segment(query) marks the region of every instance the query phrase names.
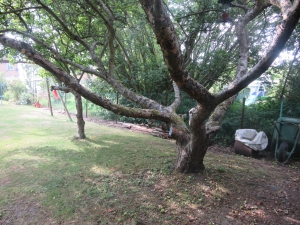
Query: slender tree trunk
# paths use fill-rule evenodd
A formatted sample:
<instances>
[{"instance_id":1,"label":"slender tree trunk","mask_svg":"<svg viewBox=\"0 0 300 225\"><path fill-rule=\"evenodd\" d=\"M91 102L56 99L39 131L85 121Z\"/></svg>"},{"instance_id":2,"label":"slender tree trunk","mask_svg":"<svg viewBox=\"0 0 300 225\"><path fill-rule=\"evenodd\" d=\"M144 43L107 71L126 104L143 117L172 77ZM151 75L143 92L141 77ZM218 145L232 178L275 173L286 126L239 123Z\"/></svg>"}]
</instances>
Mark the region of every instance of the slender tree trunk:
<instances>
[{"instance_id":1,"label":"slender tree trunk","mask_svg":"<svg viewBox=\"0 0 300 225\"><path fill-rule=\"evenodd\" d=\"M85 122L83 118L83 114L82 99L81 95L75 92L71 92L74 94L76 103L76 109L77 113L76 115L77 119L78 135L79 139L84 139L86 138L85 131Z\"/></svg>"},{"instance_id":2,"label":"slender tree trunk","mask_svg":"<svg viewBox=\"0 0 300 225\"><path fill-rule=\"evenodd\" d=\"M66 93L70 92L74 95L76 104L76 109L77 115L76 113L77 122L78 138L80 139L84 139L86 138L85 131L85 122L83 118L83 106L82 99L81 95L77 92L71 89L71 88L59 86L51 86L51 90L60 90L65 92ZM71 117L65 105L65 103L64 106L68 114L71 121L72 121ZM59 96L63 103L64 103L60 94Z\"/></svg>"},{"instance_id":3,"label":"slender tree trunk","mask_svg":"<svg viewBox=\"0 0 300 225\"><path fill-rule=\"evenodd\" d=\"M70 121L73 121L69 112L66 105L65 101L64 101L62 96L61 95L59 91L57 92L60 99L63 105L64 109L67 114Z\"/></svg>"},{"instance_id":4,"label":"slender tree trunk","mask_svg":"<svg viewBox=\"0 0 300 225\"><path fill-rule=\"evenodd\" d=\"M52 117L53 115L53 111L52 106L50 93L49 88L49 81L47 77L46 78L46 84L47 90L48 100L50 111Z\"/></svg>"}]
</instances>

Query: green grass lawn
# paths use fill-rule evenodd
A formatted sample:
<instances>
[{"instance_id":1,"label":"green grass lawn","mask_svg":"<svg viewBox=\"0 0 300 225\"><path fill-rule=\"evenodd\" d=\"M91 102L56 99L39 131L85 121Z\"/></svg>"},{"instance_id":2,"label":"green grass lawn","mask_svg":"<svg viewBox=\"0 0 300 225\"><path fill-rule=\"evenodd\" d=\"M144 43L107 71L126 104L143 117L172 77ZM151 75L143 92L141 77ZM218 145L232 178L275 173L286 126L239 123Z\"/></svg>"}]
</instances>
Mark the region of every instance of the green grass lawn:
<instances>
[{"instance_id":1,"label":"green grass lawn","mask_svg":"<svg viewBox=\"0 0 300 225\"><path fill-rule=\"evenodd\" d=\"M65 225L74 224L78 225L93 224L127 224L131 225L154 224L207 224L272 224L276 221L284 225L284 218L270 207L270 199L275 199L274 208L282 203L273 197L269 187L278 187L290 194L286 188L293 171L286 167L281 167L272 161L258 160L229 153L223 153L221 149L208 151L205 161L206 171L202 174L182 174L172 173L172 167L176 159L176 147L175 142L115 128L110 128L86 121L86 140L78 140L75 136L77 132L76 122L69 122L67 116L57 113L52 117L47 109L30 106L14 105L4 102L0 108L0 224L18 225L33 224L58 224ZM268 197L265 203L255 197L258 190ZM241 216L248 212L247 221ZM266 216L255 214L254 210Z\"/></svg>"},{"instance_id":2,"label":"green grass lawn","mask_svg":"<svg viewBox=\"0 0 300 225\"><path fill-rule=\"evenodd\" d=\"M119 177L126 177L136 174L141 174L146 171L167 172L176 154L174 142L162 140L151 136L110 128L87 122L86 127L87 140L79 140L75 138L77 127L75 122L69 122L66 116L59 114L51 117L48 110L35 108L31 106L10 105L4 102L0 107L0 134L1 138L0 147L0 204L2 217L5 217L5 205L9 205L22 199L30 202L34 202L41 207L47 207L46 215L56 220L60 218L75 218L77 213L81 214L79 210L87 210L87 205L103 200L104 205L109 204L110 200L117 203L120 193L133 193L137 191L129 187L127 182L139 184L141 179L135 178L118 181ZM152 185L151 177L143 185ZM21 212L20 221L27 220ZM23 207L21 203L19 211ZM87 222L92 218L86 218ZM39 216L35 219L40 220Z\"/></svg>"}]
</instances>

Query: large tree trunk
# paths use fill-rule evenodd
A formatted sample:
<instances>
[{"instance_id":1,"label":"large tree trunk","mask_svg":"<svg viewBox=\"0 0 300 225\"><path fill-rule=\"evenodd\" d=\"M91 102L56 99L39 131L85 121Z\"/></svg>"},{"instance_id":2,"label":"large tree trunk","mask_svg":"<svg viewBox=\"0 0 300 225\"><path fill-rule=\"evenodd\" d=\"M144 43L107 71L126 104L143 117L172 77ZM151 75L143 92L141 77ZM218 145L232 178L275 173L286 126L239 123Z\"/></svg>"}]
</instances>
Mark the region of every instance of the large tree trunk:
<instances>
[{"instance_id":1,"label":"large tree trunk","mask_svg":"<svg viewBox=\"0 0 300 225\"><path fill-rule=\"evenodd\" d=\"M177 137L178 159L177 157L176 168L179 172L188 173L196 173L201 171L205 169L203 161L205 155L208 147L209 142L215 133L220 130L220 125L227 111L230 107L237 95L235 95L224 102L217 107L212 114L211 111L213 110L204 109L199 106L194 108L190 110L189 114L190 118L191 133L185 136ZM209 114L210 117L206 124L205 120Z\"/></svg>"},{"instance_id":2,"label":"large tree trunk","mask_svg":"<svg viewBox=\"0 0 300 225\"><path fill-rule=\"evenodd\" d=\"M202 171L205 169L203 161L205 155L208 147L206 135L205 126L203 123L200 127L199 125L199 131L195 133L190 134L189 136L181 139L177 139L176 143L177 145L178 151L178 155L175 169L180 172L185 173L197 173Z\"/></svg>"},{"instance_id":3,"label":"large tree trunk","mask_svg":"<svg viewBox=\"0 0 300 225\"><path fill-rule=\"evenodd\" d=\"M179 132L175 130L176 135L174 135L176 142L178 150L178 155L175 169L180 172L187 173L197 173L202 171L205 169L203 161L205 155L208 147L208 143L207 134L205 123L206 118L209 116L213 109L209 107L201 107L199 104L198 106L190 110L190 132Z\"/></svg>"},{"instance_id":4,"label":"large tree trunk","mask_svg":"<svg viewBox=\"0 0 300 225\"><path fill-rule=\"evenodd\" d=\"M74 94L76 103L76 107L77 115L76 113L77 121L78 135L79 139L84 139L86 138L85 131L85 122L83 118L83 114L82 99L81 95L75 92L71 92Z\"/></svg>"}]
</instances>

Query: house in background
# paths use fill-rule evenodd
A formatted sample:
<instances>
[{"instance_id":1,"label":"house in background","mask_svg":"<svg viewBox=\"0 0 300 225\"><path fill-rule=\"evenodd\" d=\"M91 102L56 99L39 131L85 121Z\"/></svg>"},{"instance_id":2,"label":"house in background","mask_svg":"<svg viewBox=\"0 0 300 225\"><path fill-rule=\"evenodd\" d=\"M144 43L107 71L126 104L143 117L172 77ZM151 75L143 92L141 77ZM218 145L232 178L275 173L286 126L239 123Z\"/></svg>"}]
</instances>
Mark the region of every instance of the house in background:
<instances>
[{"instance_id":1,"label":"house in background","mask_svg":"<svg viewBox=\"0 0 300 225\"><path fill-rule=\"evenodd\" d=\"M14 64L11 64L8 60L8 59L4 57L3 59L0 59L0 74L3 74L6 81L10 81L19 78L20 80L20 77L18 63Z\"/></svg>"},{"instance_id":2,"label":"house in background","mask_svg":"<svg viewBox=\"0 0 300 225\"><path fill-rule=\"evenodd\" d=\"M266 92L266 88L263 82L259 80L256 80L254 81L248 85L248 87L250 90L248 97L245 104L248 105L255 103L255 102L259 96L260 97L265 96Z\"/></svg>"},{"instance_id":3,"label":"house in background","mask_svg":"<svg viewBox=\"0 0 300 225\"><path fill-rule=\"evenodd\" d=\"M0 59L0 75L4 75L0 77L3 79L0 79L0 100L2 104L2 102L4 93L7 87L7 82L14 80L19 78L19 73L18 64L14 64L14 65L10 63L9 62L7 58L2 58L4 59Z\"/></svg>"},{"instance_id":4,"label":"house in background","mask_svg":"<svg viewBox=\"0 0 300 225\"><path fill-rule=\"evenodd\" d=\"M20 71L19 69L21 79L26 86L28 91L32 96L33 103L39 101L39 97L42 93L41 85L42 81L42 79L39 74L40 74L40 68L38 65L27 63L20 63L19 65Z\"/></svg>"},{"instance_id":5,"label":"house in background","mask_svg":"<svg viewBox=\"0 0 300 225\"><path fill-rule=\"evenodd\" d=\"M237 99L241 100L244 98L246 98L245 105L250 105L255 103L258 99L262 99L267 98L270 91L273 88L274 82L269 75L263 75L263 76L252 82L244 89L238 94Z\"/></svg>"},{"instance_id":6,"label":"house in background","mask_svg":"<svg viewBox=\"0 0 300 225\"><path fill-rule=\"evenodd\" d=\"M0 59L0 74L4 74L4 81L6 84L13 80L18 79L26 86L27 90L28 93L32 95L33 102L34 101L38 101L38 97L41 93L41 90L40 85L42 81L42 79L39 75L39 66L33 64L21 62L18 62L14 64L11 64L5 56L4 58ZM0 95L3 95L3 93L1 94L0 92Z\"/></svg>"}]
</instances>

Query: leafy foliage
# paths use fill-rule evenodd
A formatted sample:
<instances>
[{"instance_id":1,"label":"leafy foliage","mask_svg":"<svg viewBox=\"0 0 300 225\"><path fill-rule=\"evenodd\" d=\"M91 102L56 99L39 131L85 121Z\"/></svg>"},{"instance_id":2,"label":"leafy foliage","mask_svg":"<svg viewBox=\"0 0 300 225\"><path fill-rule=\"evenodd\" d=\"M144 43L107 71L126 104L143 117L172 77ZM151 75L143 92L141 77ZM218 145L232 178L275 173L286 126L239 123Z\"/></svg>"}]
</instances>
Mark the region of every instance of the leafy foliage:
<instances>
[{"instance_id":1,"label":"leafy foliage","mask_svg":"<svg viewBox=\"0 0 300 225\"><path fill-rule=\"evenodd\" d=\"M10 99L16 101L20 100L22 93L24 93L26 89L25 85L23 84L21 80L17 79L13 80L8 83L8 90L11 94L12 99Z\"/></svg>"}]
</instances>

